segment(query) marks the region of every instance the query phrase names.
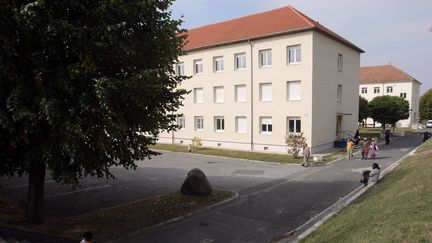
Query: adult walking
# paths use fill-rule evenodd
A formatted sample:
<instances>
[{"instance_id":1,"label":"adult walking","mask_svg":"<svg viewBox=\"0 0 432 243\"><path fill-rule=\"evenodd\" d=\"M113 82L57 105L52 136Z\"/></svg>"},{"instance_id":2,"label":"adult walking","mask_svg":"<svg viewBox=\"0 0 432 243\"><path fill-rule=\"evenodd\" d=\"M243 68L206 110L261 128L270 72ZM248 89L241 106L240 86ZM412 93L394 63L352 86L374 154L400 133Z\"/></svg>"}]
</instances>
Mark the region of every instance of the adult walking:
<instances>
[{"instance_id":1,"label":"adult walking","mask_svg":"<svg viewBox=\"0 0 432 243\"><path fill-rule=\"evenodd\" d=\"M306 142L303 146L303 162L302 166L309 167L310 167L309 158L310 154L310 150Z\"/></svg>"},{"instance_id":2,"label":"adult walking","mask_svg":"<svg viewBox=\"0 0 432 243\"><path fill-rule=\"evenodd\" d=\"M347 155L347 156L349 160L352 158L353 158L353 154L354 142L350 139L349 138L346 145Z\"/></svg>"},{"instance_id":3,"label":"adult walking","mask_svg":"<svg viewBox=\"0 0 432 243\"><path fill-rule=\"evenodd\" d=\"M390 142L390 130L386 130L385 135L385 141L386 141L385 145L388 145Z\"/></svg>"},{"instance_id":4,"label":"adult walking","mask_svg":"<svg viewBox=\"0 0 432 243\"><path fill-rule=\"evenodd\" d=\"M362 146L361 155L362 155L361 159L363 160L364 159L366 160L368 156L370 147L370 144L368 140L366 139L368 138L364 138L364 140Z\"/></svg>"},{"instance_id":5,"label":"adult walking","mask_svg":"<svg viewBox=\"0 0 432 243\"><path fill-rule=\"evenodd\" d=\"M378 143L376 138L372 138L371 144L370 147L370 158L375 159L377 154L378 148Z\"/></svg>"}]
</instances>

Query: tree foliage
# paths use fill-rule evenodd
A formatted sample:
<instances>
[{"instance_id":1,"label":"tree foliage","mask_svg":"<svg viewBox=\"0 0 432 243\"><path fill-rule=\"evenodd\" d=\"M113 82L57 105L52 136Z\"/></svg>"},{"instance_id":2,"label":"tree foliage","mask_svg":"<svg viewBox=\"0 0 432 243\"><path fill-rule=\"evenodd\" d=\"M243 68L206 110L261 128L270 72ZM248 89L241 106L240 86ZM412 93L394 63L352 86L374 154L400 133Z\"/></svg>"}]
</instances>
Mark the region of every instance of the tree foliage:
<instances>
[{"instance_id":1,"label":"tree foliage","mask_svg":"<svg viewBox=\"0 0 432 243\"><path fill-rule=\"evenodd\" d=\"M112 166L136 167L134 161L154 155L147 145L154 143L159 131L171 129L174 118L166 115L176 111L181 104L181 97L187 92L176 88L185 77L179 77L174 74L173 67L182 51L185 35L178 35L181 21L171 19L169 8L173 0L145 1L131 0L125 1L96 0L92 1L76 0L60 0L56 1L3 1L0 8L0 174L9 176L29 174L36 170L47 167L55 180L67 183L77 183L83 176L113 177L109 170Z\"/></svg>"},{"instance_id":2,"label":"tree foliage","mask_svg":"<svg viewBox=\"0 0 432 243\"><path fill-rule=\"evenodd\" d=\"M381 123L383 128L385 128L385 125L388 124L394 125L398 121L403 119L407 119L409 116L409 102L401 97L395 96L378 96L369 102L369 106L370 114L371 118L380 123Z\"/></svg>"},{"instance_id":3,"label":"tree foliage","mask_svg":"<svg viewBox=\"0 0 432 243\"><path fill-rule=\"evenodd\" d=\"M420 119L423 120L431 120L432 118L432 89L430 89L427 91L421 96L420 101L419 107Z\"/></svg>"},{"instance_id":4,"label":"tree foliage","mask_svg":"<svg viewBox=\"0 0 432 243\"><path fill-rule=\"evenodd\" d=\"M369 117L369 113L370 113L368 105L368 100L365 98L361 96L359 96L359 113L358 122L361 122Z\"/></svg>"}]
</instances>

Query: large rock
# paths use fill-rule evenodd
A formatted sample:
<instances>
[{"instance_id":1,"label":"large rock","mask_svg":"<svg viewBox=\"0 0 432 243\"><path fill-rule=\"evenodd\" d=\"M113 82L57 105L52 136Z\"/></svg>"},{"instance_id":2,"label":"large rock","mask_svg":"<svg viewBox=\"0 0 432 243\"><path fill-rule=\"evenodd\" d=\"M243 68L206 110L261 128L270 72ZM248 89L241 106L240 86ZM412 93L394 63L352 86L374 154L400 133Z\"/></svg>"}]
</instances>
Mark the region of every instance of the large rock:
<instances>
[{"instance_id":1,"label":"large rock","mask_svg":"<svg viewBox=\"0 0 432 243\"><path fill-rule=\"evenodd\" d=\"M210 195L212 192L212 188L203 171L197 168L195 168L188 172L187 176L181 188L181 192L183 195L204 196Z\"/></svg>"}]
</instances>

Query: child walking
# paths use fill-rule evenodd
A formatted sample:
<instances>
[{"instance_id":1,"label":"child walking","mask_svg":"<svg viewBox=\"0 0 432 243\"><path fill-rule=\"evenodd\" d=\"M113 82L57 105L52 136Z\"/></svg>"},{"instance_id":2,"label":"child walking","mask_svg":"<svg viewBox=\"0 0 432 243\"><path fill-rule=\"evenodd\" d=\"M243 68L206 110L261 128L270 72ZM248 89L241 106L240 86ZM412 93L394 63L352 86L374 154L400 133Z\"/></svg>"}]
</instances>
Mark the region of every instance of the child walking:
<instances>
[{"instance_id":1,"label":"child walking","mask_svg":"<svg viewBox=\"0 0 432 243\"><path fill-rule=\"evenodd\" d=\"M349 160L353 158L353 156L354 142L350 139L348 139L346 146L347 153L347 157Z\"/></svg>"}]
</instances>

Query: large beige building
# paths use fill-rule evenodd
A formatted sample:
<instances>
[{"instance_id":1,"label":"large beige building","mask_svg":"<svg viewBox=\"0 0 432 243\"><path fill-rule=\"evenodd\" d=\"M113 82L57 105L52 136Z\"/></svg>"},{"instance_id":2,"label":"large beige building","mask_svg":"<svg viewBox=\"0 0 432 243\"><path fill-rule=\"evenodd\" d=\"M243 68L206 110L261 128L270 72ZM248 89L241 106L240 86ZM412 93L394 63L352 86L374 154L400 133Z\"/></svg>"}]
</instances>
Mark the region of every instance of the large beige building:
<instances>
[{"instance_id":1,"label":"large beige building","mask_svg":"<svg viewBox=\"0 0 432 243\"><path fill-rule=\"evenodd\" d=\"M359 94L369 101L378 96L388 95L393 96L399 96L404 98L410 103L410 115L408 119L397 122L397 127L411 127L416 129L419 121L419 109L420 87L421 83L400 69L390 64L388 65L361 67L360 78L360 83ZM365 123L369 126L373 125L373 120L369 117ZM375 126L380 126L380 124L376 122Z\"/></svg>"},{"instance_id":2,"label":"large beige building","mask_svg":"<svg viewBox=\"0 0 432 243\"><path fill-rule=\"evenodd\" d=\"M193 137L201 137L204 146L261 151L286 152L285 136L290 133L303 133L314 152L319 151L333 146L335 140L357 130L359 73L361 49L295 9L290 6L205 26L188 31L188 42L185 47L187 54L181 57L176 69L179 75L192 76L180 86L192 92L184 99L184 105L178 112L183 115L177 119L181 129L175 132L161 134L159 142L189 144Z\"/></svg>"}]
</instances>

